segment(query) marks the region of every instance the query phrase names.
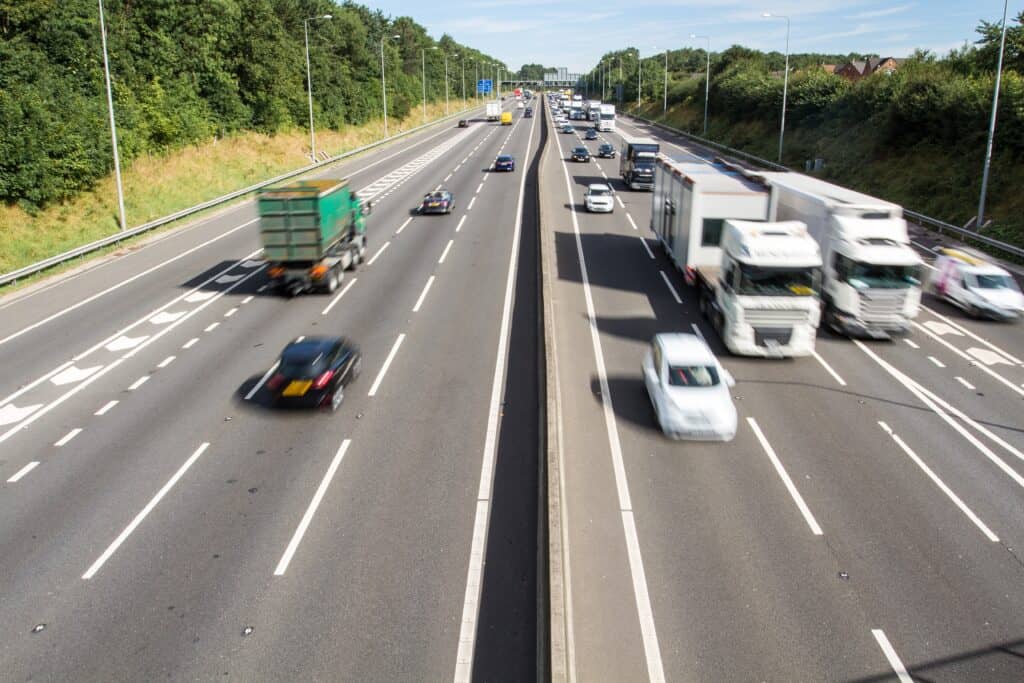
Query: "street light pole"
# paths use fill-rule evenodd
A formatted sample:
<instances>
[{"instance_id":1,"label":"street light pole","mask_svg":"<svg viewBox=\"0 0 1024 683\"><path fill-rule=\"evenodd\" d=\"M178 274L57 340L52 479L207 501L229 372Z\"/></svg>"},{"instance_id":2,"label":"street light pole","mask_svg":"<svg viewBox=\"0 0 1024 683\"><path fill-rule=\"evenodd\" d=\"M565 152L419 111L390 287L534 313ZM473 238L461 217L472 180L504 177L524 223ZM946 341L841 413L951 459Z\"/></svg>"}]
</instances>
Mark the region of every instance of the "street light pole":
<instances>
[{"instance_id":1,"label":"street light pole","mask_svg":"<svg viewBox=\"0 0 1024 683\"><path fill-rule=\"evenodd\" d=\"M384 120L384 137L388 138L388 129L387 106L386 89L385 66L384 47L384 43L386 36L382 36L380 43L381 45L381 69L382 91L383 110ZM392 39L399 39L400 35L392 35Z\"/></svg>"},{"instance_id":2,"label":"street light pole","mask_svg":"<svg viewBox=\"0 0 1024 683\"><path fill-rule=\"evenodd\" d=\"M120 168L119 155L116 131L116 127L112 99L112 90L106 39L105 21L103 7L103 1L99 0L99 17L101 33L109 120L111 132L116 185L119 210L119 221L120 229L123 233L127 229L124 205L123 189Z\"/></svg>"},{"instance_id":3,"label":"street light pole","mask_svg":"<svg viewBox=\"0 0 1024 683\"><path fill-rule=\"evenodd\" d=\"M313 115L313 110L310 61L309 50L308 27L308 22L320 19L331 19L333 16L328 14L320 16L308 18L304 20L305 53L307 70L307 87L309 108L311 147L312 159L315 164L317 157L315 143L315 133Z\"/></svg>"},{"instance_id":4,"label":"street light pole","mask_svg":"<svg viewBox=\"0 0 1024 683\"><path fill-rule=\"evenodd\" d=\"M706 79L705 98L704 117L703 134L705 138L707 136L708 124L709 87L710 79L710 37L705 35L703 36L694 34L690 34L691 39L696 39L701 38L706 39L707 43L706 54L707 59L706 66Z\"/></svg>"},{"instance_id":5,"label":"street light pole","mask_svg":"<svg viewBox=\"0 0 1024 683\"><path fill-rule=\"evenodd\" d=\"M786 49L784 79L784 87L782 109L778 153L778 163L782 165L785 125L786 105L787 99L788 87L790 28L790 20L789 16L771 14L766 12L762 16L768 18L784 19L787 25L786 38Z\"/></svg>"},{"instance_id":6,"label":"street light pole","mask_svg":"<svg viewBox=\"0 0 1024 683\"><path fill-rule=\"evenodd\" d=\"M464 103L466 99L465 94L465 57L463 54L460 58L461 60L462 82L462 99ZM465 106L465 104L462 105Z\"/></svg>"},{"instance_id":7,"label":"street light pole","mask_svg":"<svg viewBox=\"0 0 1024 683\"><path fill-rule=\"evenodd\" d=\"M637 50L638 64L638 81L637 104L638 109L641 105L642 79L642 60L639 49Z\"/></svg>"},{"instance_id":8,"label":"street light pole","mask_svg":"<svg viewBox=\"0 0 1024 683\"><path fill-rule=\"evenodd\" d=\"M994 139L997 116L1001 78L1007 28L1007 10L1008 0L1004 0L1004 8L1000 46L989 129L985 155L981 190L978 208L978 214L976 222L976 230L980 231L983 225L986 196Z\"/></svg>"},{"instance_id":9,"label":"street light pole","mask_svg":"<svg viewBox=\"0 0 1024 683\"><path fill-rule=\"evenodd\" d=\"M668 71L668 50L666 47L665 56L664 88L663 103L663 114L667 113L667 93Z\"/></svg>"},{"instance_id":10,"label":"street light pole","mask_svg":"<svg viewBox=\"0 0 1024 683\"><path fill-rule=\"evenodd\" d=\"M425 98L426 94L425 85L425 48L421 48L421 61L422 69L421 73L422 87L422 102L423 122L425 123L427 118L426 111L426 102Z\"/></svg>"},{"instance_id":11,"label":"street light pole","mask_svg":"<svg viewBox=\"0 0 1024 683\"><path fill-rule=\"evenodd\" d=\"M448 56L446 52L444 54L445 82L446 106L446 116L450 115L449 114L449 93L448 70Z\"/></svg>"}]
</instances>

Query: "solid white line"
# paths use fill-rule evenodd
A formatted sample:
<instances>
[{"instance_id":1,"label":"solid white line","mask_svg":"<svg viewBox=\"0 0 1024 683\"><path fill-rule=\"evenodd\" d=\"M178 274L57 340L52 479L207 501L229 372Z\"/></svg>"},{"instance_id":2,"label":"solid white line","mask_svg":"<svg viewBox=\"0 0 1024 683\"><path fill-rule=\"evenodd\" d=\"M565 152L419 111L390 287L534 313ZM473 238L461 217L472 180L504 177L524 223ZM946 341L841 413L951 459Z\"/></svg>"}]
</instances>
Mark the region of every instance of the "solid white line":
<instances>
[{"instance_id":1,"label":"solid white line","mask_svg":"<svg viewBox=\"0 0 1024 683\"><path fill-rule=\"evenodd\" d=\"M279 361L276 361L246 395L243 399L247 400L251 400L270 377L279 365Z\"/></svg>"},{"instance_id":2,"label":"solid white line","mask_svg":"<svg viewBox=\"0 0 1024 683\"><path fill-rule=\"evenodd\" d=\"M415 304L412 310L414 313L419 311L422 304L429 290L433 283L435 278L434 276L430 276L425 286Z\"/></svg>"},{"instance_id":3,"label":"solid white line","mask_svg":"<svg viewBox=\"0 0 1024 683\"><path fill-rule=\"evenodd\" d=\"M631 226L633 230L638 230L637 226L633 219L629 213L626 214L627 219Z\"/></svg>"},{"instance_id":4,"label":"solid white line","mask_svg":"<svg viewBox=\"0 0 1024 683\"><path fill-rule=\"evenodd\" d=\"M65 445L83 431L81 427L73 429L58 441L54 443L54 447L61 447Z\"/></svg>"},{"instance_id":5,"label":"solid white line","mask_svg":"<svg viewBox=\"0 0 1024 683\"><path fill-rule=\"evenodd\" d=\"M651 260L656 259L652 251L644 238L640 237L639 238L640 241L647 253Z\"/></svg>"},{"instance_id":6,"label":"solid white line","mask_svg":"<svg viewBox=\"0 0 1024 683\"><path fill-rule=\"evenodd\" d=\"M618 203L622 209L625 209L625 206L621 199L618 195L615 195L615 198Z\"/></svg>"},{"instance_id":7,"label":"solid white line","mask_svg":"<svg viewBox=\"0 0 1024 683\"><path fill-rule=\"evenodd\" d=\"M192 338L184 344L183 344L182 348L184 349L188 349L195 345L199 340L199 338Z\"/></svg>"},{"instance_id":8,"label":"solid white line","mask_svg":"<svg viewBox=\"0 0 1024 683\"><path fill-rule=\"evenodd\" d=\"M668 278L664 271L658 270L661 276L672 295L678 304L682 304L683 302Z\"/></svg>"},{"instance_id":9,"label":"solid white line","mask_svg":"<svg viewBox=\"0 0 1024 683\"><path fill-rule=\"evenodd\" d=\"M1008 380L1001 375L993 371L986 365L954 346L950 344L927 328L915 322L914 326L923 331L935 340L957 355L971 363L976 367L1019 394L1024 396L1024 391Z\"/></svg>"},{"instance_id":10,"label":"solid white line","mask_svg":"<svg viewBox=\"0 0 1024 683\"><path fill-rule=\"evenodd\" d=\"M211 332L218 327L220 323L218 322L213 322L205 328L204 327L204 332Z\"/></svg>"},{"instance_id":11,"label":"solid white line","mask_svg":"<svg viewBox=\"0 0 1024 683\"><path fill-rule=\"evenodd\" d=\"M467 218L467 216L463 215L456 227L455 232L458 233L461 229L462 226Z\"/></svg>"},{"instance_id":12,"label":"solid white line","mask_svg":"<svg viewBox=\"0 0 1024 683\"><path fill-rule=\"evenodd\" d=\"M817 351L813 351L812 355L821 365L837 382L840 386L847 386L847 383L842 378L820 355Z\"/></svg>"},{"instance_id":13,"label":"solid white line","mask_svg":"<svg viewBox=\"0 0 1024 683\"><path fill-rule=\"evenodd\" d=\"M224 318L228 318L232 316L238 311L238 307L234 307L230 309L224 314Z\"/></svg>"},{"instance_id":14,"label":"solid white line","mask_svg":"<svg viewBox=\"0 0 1024 683\"><path fill-rule=\"evenodd\" d=\"M438 261L438 264L443 264L446 257L449 251L453 244L453 240L449 240Z\"/></svg>"},{"instance_id":15,"label":"solid white line","mask_svg":"<svg viewBox=\"0 0 1024 683\"><path fill-rule=\"evenodd\" d=\"M16 483L41 463L37 461L30 462L5 481L8 483Z\"/></svg>"},{"instance_id":16,"label":"solid white line","mask_svg":"<svg viewBox=\"0 0 1024 683\"><path fill-rule=\"evenodd\" d=\"M368 393L368 396L372 397L375 396L380 385L395 356L405 337L405 333L400 333L397 338Z\"/></svg>"},{"instance_id":17,"label":"solid white line","mask_svg":"<svg viewBox=\"0 0 1024 683\"><path fill-rule=\"evenodd\" d=\"M474 196L470 201L467 207L467 212L471 210L473 205L475 202L476 197Z\"/></svg>"},{"instance_id":18,"label":"solid white line","mask_svg":"<svg viewBox=\"0 0 1024 683\"><path fill-rule=\"evenodd\" d=\"M81 578L85 580L90 580L103 565L155 507L192 465L206 450L209 446L209 442L203 442L173 476L167 482L94 563L89 568Z\"/></svg>"},{"instance_id":19,"label":"solid white line","mask_svg":"<svg viewBox=\"0 0 1024 683\"><path fill-rule=\"evenodd\" d=\"M973 391L977 388L960 376L956 376L955 379L968 389Z\"/></svg>"},{"instance_id":20,"label":"solid white line","mask_svg":"<svg viewBox=\"0 0 1024 683\"><path fill-rule=\"evenodd\" d=\"M872 633L878 643L890 665L901 683L913 683L912 677L910 676L895 650L881 629L872 629Z\"/></svg>"},{"instance_id":21,"label":"solid white line","mask_svg":"<svg viewBox=\"0 0 1024 683\"><path fill-rule=\"evenodd\" d=\"M570 201L570 215L572 220L592 345L601 392L601 400L615 479L620 512L632 511L632 507L621 447L600 337L583 246L578 217L573 200L573 188L567 165L562 164L566 190ZM665 675L654 621L649 592L647 587L639 544L631 544L630 535L636 536L635 528L628 527L632 520L623 515L624 531L638 616L649 680L653 683L664 683ZM564 158L564 152L559 139L555 136L559 158Z\"/></svg>"},{"instance_id":22,"label":"solid white line","mask_svg":"<svg viewBox=\"0 0 1024 683\"><path fill-rule=\"evenodd\" d=\"M103 416L120 402L116 400L111 400L106 404L94 413L95 416Z\"/></svg>"},{"instance_id":23,"label":"solid white line","mask_svg":"<svg viewBox=\"0 0 1024 683\"><path fill-rule=\"evenodd\" d=\"M133 391L141 387L144 383L148 381L150 377L149 374L141 377L128 387L128 390Z\"/></svg>"},{"instance_id":24,"label":"solid white line","mask_svg":"<svg viewBox=\"0 0 1024 683\"><path fill-rule=\"evenodd\" d=\"M933 356L928 356L929 361L930 361L935 365L940 368L945 368L946 366L939 360Z\"/></svg>"},{"instance_id":25,"label":"solid white line","mask_svg":"<svg viewBox=\"0 0 1024 683\"><path fill-rule=\"evenodd\" d=\"M380 248L374 255L366 264L368 266L372 265L383 252L387 249L391 242L389 241L383 244Z\"/></svg>"},{"instance_id":26,"label":"solid white line","mask_svg":"<svg viewBox=\"0 0 1024 683\"><path fill-rule=\"evenodd\" d=\"M341 291L322 311L321 315L327 315L335 305L349 290L356 282L358 278L353 277Z\"/></svg>"},{"instance_id":27,"label":"solid white line","mask_svg":"<svg viewBox=\"0 0 1024 683\"><path fill-rule=\"evenodd\" d=\"M920 349L919 345L912 340L907 338L904 338L904 343L914 349Z\"/></svg>"},{"instance_id":28,"label":"solid white line","mask_svg":"<svg viewBox=\"0 0 1024 683\"><path fill-rule=\"evenodd\" d=\"M400 234L409 224L413 219L413 217L409 217L403 222L401 226L397 229L396 234Z\"/></svg>"},{"instance_id":29,"label":"solid white line","mask_svg":"<svg viewBox=\"0 0 1024 683\"><path fill-rule=\"evenodd\" d=\"M931 469L888 425L879 420L879 424L901 448L950 499L991 542L998 542L999 538L990 529Z\"/></svg>"},{"instance_id":30,"label":"solid white line","mask_svg":"<svg viewBox=\"0 0 1024 683\"><path fill-rule=\"evenodd\" d=\"M984 344L994 351L1004 356L1009 360L1019 365L1024 365L1024 361L1014 356L980 336L972 332L968 329L949 318L926 306L922 305L921 308L926 311L942 320L958 331Z\"/></svg>"},{"instance_id":31,"label":"solid white line","mask_svg":"<svg viewBox=\"0 0 1024 683\"><path fill-rule=\"evenodd\" d=\"M483 186L483 182L481 182L475 192L475 194L479 193Z\"/></svg>"},{"instance_id":32,"label":"solid white line","mask_svg":"<svg viewBox=\"0 0 1024 683\"><path fill-rule=\"evenodd\" d=\"M340 446L329 466L309 505L274 571L274 576L283 576L289 564L332 480L343 459L352 440L346 438Z\"/></svg>"},{"instance_id":33,"label":"solid white line","mask_svg":"<svg viewBox=\"0 0 1024 683\"><path fill-rule=\"evenodd\" d=\"M158 364L157 368L164 368L171 364L176 358L174 355L166 357L162 362Z\"/></svg>"},{"instance_id":34,"label":"solid white line","mask_svg":"<svg viewBox=\"0 0 1024 683\"><path fill-rule=\"evenodd\" d=\"M824 535L822 530L776 454L770 443L766 439L755 419L747 416L747 421L754 432L763 449L769 458L814 535Z\"/></svg>"}]
</instances>

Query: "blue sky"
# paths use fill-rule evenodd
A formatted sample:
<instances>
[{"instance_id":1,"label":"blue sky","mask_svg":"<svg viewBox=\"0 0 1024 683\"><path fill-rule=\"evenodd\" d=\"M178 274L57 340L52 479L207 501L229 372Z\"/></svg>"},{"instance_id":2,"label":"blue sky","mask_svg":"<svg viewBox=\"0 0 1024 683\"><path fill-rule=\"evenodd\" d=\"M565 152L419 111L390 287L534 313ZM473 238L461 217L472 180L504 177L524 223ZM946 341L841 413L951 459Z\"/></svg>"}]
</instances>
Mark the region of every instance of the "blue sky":
<instances>
[{"instance_id":1,"label":"blue sky","mask_svg":"<svg viewBox=\"0 0 1024 683\"><path fill-rule=\"evenodd\" d=\"M690 33L711 35L713 51L737 44L764 50L784 50L785 21L761 18L762 11L789 15L792 22L791 48L792 52L870 52L901 57L922 46L942 54L975 38L974 29L981 18L996 22L1001 18L1003 0L702 0L593 0L571 4L537 0L435 0L426 4L409 0L384 1L362 0L370 6L392 16L408 15L427 28L435 38L446 32L460 42L484 50L516 69L525 62L568 67L572 72L589 69L606 50L635 45L645 57L667 47L702 46L704 41L689 40ZM1010 17L1024 9L1024 0L1010 0Z\"/></svg>"}]
</instances>

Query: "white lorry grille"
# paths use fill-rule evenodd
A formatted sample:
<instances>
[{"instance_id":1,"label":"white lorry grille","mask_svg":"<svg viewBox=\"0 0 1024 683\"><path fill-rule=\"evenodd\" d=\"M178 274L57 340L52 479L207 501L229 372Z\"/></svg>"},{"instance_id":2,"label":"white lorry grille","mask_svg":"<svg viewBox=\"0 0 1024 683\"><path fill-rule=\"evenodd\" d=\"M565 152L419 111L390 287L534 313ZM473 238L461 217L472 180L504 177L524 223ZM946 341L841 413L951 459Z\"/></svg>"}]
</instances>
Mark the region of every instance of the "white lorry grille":
<instances>
[{"instance_id":1,"label":"white lorry grille","mask_svg":"<svg viewBox=\"0 0 1024 683\"><path fill-rule=\"evenodd\" d=\"M881 323L898 322L903 319L903 315L906 299L906 290L875 290L859 291L861 319L868 323Z\"/></svg>"},{"instance_id":2,"label":"white lorry grille","mask_svg":"<svg viewBox=\"0 0 1024 683\"><path fill-rule=\"evenodd\" d=\"M743 315L745 322L753 326L776 326L795 325L805 323L809 320L809 312L805 310L796 310L754 309L745 309Z\"/></svg>"}]
</instances>

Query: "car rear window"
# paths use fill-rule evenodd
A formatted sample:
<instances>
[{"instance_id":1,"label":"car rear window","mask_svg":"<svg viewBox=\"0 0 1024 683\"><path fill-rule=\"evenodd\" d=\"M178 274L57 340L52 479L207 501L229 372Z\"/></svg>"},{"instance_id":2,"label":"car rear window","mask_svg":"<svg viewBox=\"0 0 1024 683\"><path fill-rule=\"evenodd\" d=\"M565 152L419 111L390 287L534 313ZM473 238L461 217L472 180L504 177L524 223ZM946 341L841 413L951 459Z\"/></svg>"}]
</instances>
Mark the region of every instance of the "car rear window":
<instances>
[{"instance_id":1,"label":"car rear window","mask_svg":"<svg viewBox=\"0 0 1024 683\"><path fill-rule=\"evenodd\" d=\"M279 372L286 377L291 378L311 378L317 376L326 369L326 354L320 354L314 357L305 356L283 357L279 367Z\"/></svg>"},{"instance_id":2,"label":"car rear window","mask_svg":"<svg viewBox=\"0 0 1024 683\"><path fill-rule=\"evenodd\" d=\"M716 386L720 383L717 368L710 366L669 366L669 384L673 386L692 387L705 387Z\"/></svg>"}]
</instances>

